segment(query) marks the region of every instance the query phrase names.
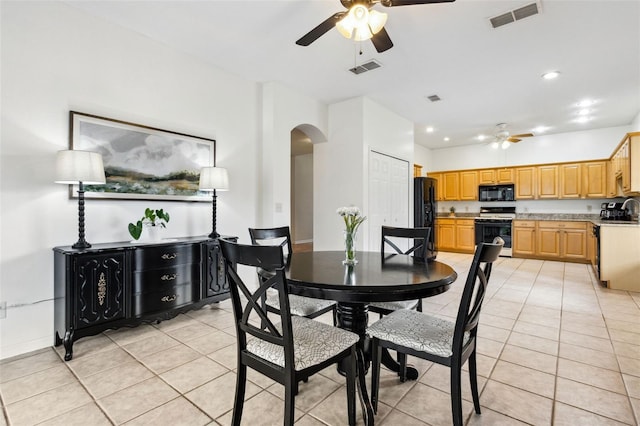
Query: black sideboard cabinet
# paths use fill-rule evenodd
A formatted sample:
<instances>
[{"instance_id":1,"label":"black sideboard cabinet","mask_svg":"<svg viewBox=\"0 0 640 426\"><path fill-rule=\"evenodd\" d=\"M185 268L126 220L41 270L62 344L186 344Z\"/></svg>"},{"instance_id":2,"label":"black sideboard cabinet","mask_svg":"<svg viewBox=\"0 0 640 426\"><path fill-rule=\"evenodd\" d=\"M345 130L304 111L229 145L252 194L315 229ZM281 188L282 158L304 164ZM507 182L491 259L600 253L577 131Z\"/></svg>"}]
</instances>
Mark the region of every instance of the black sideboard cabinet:
<instances>
[{"instance_id":1,"label":"black sideboard cabinet","mask_svg":"<svg viewBox=\"0 0 640 426\"><path fill-rule=\"evenodd\" d=\"M222 258L218 241L205 236L173 239L150 244L115 243L97 244L87 249L76 250L68 246L54 248L55 324L55 345L65 344L65 361L71 360L73 355L73 343L83 337L97 334L105 330L170 319L181 313L229 298L229 290L226 278L225 264ZM223 238L236 241L236 237L223 236Z\"/></svg>"}]
</instances>

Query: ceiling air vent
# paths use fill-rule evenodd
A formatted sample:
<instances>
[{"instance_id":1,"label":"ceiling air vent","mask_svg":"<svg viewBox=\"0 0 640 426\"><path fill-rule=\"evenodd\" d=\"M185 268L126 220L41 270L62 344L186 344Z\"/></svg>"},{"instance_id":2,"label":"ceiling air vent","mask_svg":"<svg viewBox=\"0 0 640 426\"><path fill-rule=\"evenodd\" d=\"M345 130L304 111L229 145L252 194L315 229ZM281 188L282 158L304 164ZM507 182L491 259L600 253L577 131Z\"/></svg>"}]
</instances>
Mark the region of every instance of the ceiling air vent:
<instances>
[{"instance_id":1,"label":"ceiling air vent","mask_svg":"<svg viewBox=\"0 0 640 426\"><path fill-rule=\"evenodd\" d=\"M495 28L520 20L533 15L539 14L541 10L539 2L533 2L494 17L489 18L489 21L492 27Z\"/></svg>"},{"instance_id":2,"label":"ceiling air vent","mask_svg":"<svg viewBox=\"0 0 640 426\"><path fill-rule=\"evenodd\" d=\"M437 95L431 95L426 98L432 102L436 102L441 100L441 98Z\"/></svg>"},{"instance_id":3,"label":"ceiling air vent","mask_svg":"<svg viewBox=\"0 0 640 426\"><path fill-rule=\"evenodd\" d=\"M378 62L376 60L372 60L370 61L365 63L357 66L348 70L357 75L361 74L365 72L373 70L381 67L382 65Z\"/></svg>"}]
</instances>

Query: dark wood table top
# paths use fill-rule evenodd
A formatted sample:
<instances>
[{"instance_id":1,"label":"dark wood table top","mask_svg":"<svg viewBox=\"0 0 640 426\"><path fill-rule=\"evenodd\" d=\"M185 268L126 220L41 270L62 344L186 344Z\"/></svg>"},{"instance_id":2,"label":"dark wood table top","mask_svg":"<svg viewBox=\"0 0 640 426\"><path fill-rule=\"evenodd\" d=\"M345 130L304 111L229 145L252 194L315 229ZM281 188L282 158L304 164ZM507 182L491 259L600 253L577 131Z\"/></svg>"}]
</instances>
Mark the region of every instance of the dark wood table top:
<instances>
[{"instance_id":1,"label":"dark wood table top","mask_svg":"<svg viewBox=\"0 0 640 426\"><path fill-rule=\"evenodd\" d=\"M457 274L449 265L436 261L425 263L410 256L386 254L383 258L380 252L357 252L358 263L353 266L343 265L344 251L316 251L312 252L295 253L291 256L286 273L290 293L295 294L344 302L362 303L407 300L437 295L448 290L450 286L457 278Z\"/></svg>"}]
</instances>

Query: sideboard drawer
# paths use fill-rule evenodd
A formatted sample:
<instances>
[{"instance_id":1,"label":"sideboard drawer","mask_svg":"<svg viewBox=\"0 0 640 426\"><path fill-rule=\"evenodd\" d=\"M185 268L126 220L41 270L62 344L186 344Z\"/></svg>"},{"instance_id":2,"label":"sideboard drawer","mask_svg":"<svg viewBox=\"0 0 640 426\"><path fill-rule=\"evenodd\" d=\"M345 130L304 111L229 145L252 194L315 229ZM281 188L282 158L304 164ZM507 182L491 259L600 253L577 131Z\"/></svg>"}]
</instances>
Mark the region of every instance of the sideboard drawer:
<instances>
[{"instance_id":1,"label":"sideboard drawer","mask_svg":"<svg viewBox=\"0 0 640 426\"><path fill-rule=\"evenodd\" d=\"M186 285L175 286L159 291L134 294L132 300L132 307L133 315L137 317L155 312L166 311L192 302L194 293L192 285L188 284Z\"/></svg>"},{"instance_id":2,"label":"sideboard drawer","mask_svg":"<svg viewBox=\"0 0 640 426\"><path fill-rule=\"evenodd\" d=\"M199 285L200 281L200 270L201 266L198 262L191 264L181 265L164 268L143 270L134 272L133 281L133 294L159 291L176 286L188 284Z\"/></svg>"},{"instance_id":3,"label":"sideboard drawer","mask_svg":"<svg viewBox=\"0 0 640 426\"><path fill-rule=\"evenodd\" d=\"M141 270L161 268L169 266L200 262L200 251L198 246L194 244L185 245L185 244L177 245L154 246L139 248L135 250L134 259L134 269L139 271Z\"/></svg>"}]
</instances>

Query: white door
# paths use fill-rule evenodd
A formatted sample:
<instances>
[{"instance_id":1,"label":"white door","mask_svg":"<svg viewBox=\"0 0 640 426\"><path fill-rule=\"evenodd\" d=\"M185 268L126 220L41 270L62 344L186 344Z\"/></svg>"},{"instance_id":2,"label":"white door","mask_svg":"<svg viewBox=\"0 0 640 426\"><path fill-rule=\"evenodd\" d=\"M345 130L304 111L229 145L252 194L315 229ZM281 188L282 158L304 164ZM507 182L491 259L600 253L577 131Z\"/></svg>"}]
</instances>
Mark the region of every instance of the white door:
<instances>
[{"instance_id":1,"label":"white door","mask_svg":"<svg viewBox=\"0 0 640 426\"><path fill-rule=\"evenodd\" d=\"M369 207L368 211L369 229L369 251L380 251L381 230L381 226L408 227L409 193L409 166L408 162L375 152L371 150L369 158Z\"/></svg>"}]
</instances>

